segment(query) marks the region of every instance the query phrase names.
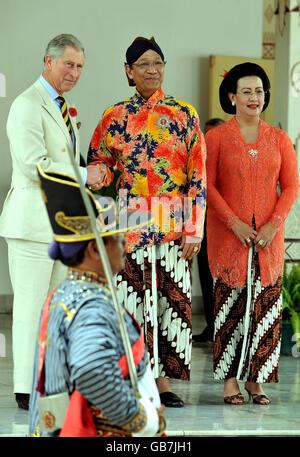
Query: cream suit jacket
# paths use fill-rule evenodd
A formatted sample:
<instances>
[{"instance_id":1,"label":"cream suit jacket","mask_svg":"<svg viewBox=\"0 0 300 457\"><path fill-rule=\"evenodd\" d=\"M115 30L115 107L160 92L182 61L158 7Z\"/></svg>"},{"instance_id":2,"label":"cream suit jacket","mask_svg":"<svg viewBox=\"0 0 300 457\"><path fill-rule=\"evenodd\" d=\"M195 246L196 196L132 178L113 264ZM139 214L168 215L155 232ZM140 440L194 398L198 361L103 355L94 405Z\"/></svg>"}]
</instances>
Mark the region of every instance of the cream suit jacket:
<instances>
[{"instance_id":1,"label":"cream suit jacket","mask_svg":"<svg viewBox=\"0 0 300 457\"><path fill-rule=\"evenodd\" d=\"M68 154L68 149L74 154L73 144L65 123L57 106L38 79L34 84L16 98L11 107L7 123L7 133L9 140L13 167L11 186L6 198L0 218L0 236L49 243L53 238L49 220L41 194L36 167L38 162L45 171L58 172L74 176L74 172ZM69 116L71 121L76 140L76 149L75 154L76 162L79 163L80 156L79 143L79 135L76 123L76 117Z\"/></svg>"}]
</instances>

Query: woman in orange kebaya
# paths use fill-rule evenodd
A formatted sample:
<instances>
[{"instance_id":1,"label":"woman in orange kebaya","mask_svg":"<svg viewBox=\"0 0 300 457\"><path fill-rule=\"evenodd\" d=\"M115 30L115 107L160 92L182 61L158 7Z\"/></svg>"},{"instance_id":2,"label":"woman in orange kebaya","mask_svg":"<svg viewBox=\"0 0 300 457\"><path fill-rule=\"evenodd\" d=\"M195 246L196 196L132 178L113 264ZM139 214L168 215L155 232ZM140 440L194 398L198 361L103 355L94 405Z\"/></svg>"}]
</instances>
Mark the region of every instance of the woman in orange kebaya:
<instances>
[{"instance_id":1,"label":"woman in orange kebaya","mask_svg":"<svg viewBox=\"0 0 300 457\"><path fill-rule=\"evenodd\" d=\"M263 392L262 383L278 382L278 366L280 353L282 300L281 295L284 258L284 222L297 196L299 183L297 160L293 145L287 133L260 120L260 113L267 108L270 97L270 82L264 70L258 65L246 62L232 68L223 79L219 92L221 105L224 111L235 115L232 119L206 133L207 156L208 208L207 230L209 263L214 281L214 314L215 318L214 341L214 378L224 381L224 402L232 404L241 404L244 400L237 381L245 381L245 388L253 402L259 404L269 404L271 399ZM276 192L279 181L280 193Z\"/></svg>"}]
</instances>

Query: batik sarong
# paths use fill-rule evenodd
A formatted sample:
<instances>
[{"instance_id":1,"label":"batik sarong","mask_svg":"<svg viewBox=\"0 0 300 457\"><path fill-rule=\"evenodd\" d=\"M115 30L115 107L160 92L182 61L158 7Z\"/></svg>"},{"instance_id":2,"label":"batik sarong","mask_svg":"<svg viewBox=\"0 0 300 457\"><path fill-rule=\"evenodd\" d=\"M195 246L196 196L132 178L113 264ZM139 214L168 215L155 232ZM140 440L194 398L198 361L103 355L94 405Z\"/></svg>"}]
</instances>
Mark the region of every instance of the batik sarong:
<instances>
[{"instance_id":1,"label":"batik sarong","mask_svg":"<svg viewBox=\"0 0 300 457\"><path fill-rule=\"evenodd\" d=\"M262 287L261 283L257 249L251 248L252 256L250 273L247 278L248 283L242 288L233 288L220 279L216 280L214 287L214 316L215 320L214 341L214 378L218 380L233 378L240 380L259 383L278 382L278 368L280 353L281 335L282 299L282 280L280 276L274 285Z\"/></svg>"},{"instance_id":2,"label":"batik sarong","mask_svg":"<svg viewBox=\"0 0 300 457\"><path fill-rule=\"evenodd\" d=\"M136 250L131 253L127 254L125 268L117 275L118 298L134 316L143 328L146 345L149 353L151 366L155 377L167 377L175 379L189 380L190 376L191 348L191 296L190 263L181 258L182 252L179 248L180 244L179 240L169 242Z\"/></svg>"}]
</instances>

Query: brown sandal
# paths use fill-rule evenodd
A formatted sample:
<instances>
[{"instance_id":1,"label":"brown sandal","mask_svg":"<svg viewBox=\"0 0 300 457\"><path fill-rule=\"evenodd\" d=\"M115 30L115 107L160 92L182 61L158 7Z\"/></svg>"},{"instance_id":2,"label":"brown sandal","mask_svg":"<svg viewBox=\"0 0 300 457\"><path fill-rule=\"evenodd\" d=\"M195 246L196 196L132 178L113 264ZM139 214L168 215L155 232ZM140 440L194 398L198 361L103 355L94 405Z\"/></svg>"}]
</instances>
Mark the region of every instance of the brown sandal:
<instances>
[{"instance_id":1,"label":"brown sandal","mask_svg":"<svg viewBox=\"0 0 300 457\"><path fill-rule=\"evenodd\" d=\"M246 387L245 389L249 396L249 402L252 398L253 404L264 405L269 405L271 402L270 398L267 395L263 394L251 393ZM263 400L267 400L268 401L263 401Z\"/></svg>"},{"instance_id":2,"label":"brown sandal","mask_svg":"<svg viewBox=\"0 0 300 457\"><path fill-rule=\"evenodd\" d=\"M228 396L224 397L224 401L226 404L239 405L240 405L244 403L244 398L240 391L236 394L231 396ZM236 399L241 400L240 402L236 402L233 400L238 400Z\"/></svg>"}]
</instances>

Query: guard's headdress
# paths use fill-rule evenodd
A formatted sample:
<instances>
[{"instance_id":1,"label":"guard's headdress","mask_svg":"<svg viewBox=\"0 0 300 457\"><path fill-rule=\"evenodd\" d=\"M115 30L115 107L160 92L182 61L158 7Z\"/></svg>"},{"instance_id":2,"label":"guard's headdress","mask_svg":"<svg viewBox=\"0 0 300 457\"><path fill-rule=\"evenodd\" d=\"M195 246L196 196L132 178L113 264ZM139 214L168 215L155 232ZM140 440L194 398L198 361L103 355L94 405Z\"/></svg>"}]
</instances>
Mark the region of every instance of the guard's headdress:
<instances>
[{"instance_id":1,"label":"guard's headdress","mask_svg":"<svg viewBox=\"0 0 300 457\"><path fill-rule=\"evenodd\" d=\"M64 174L44 171L38 163L37 168L42 195L48 214L53 233L53 237L54 241L50 247L49 253L52 258L71 257L70 252L73 255L83 247L84 243L95 238L90 219L85 206L81 193L79 184L76 179ZM85 188L86 193L89 197L95 216L97 229L101 237L119 234L123 234L135 230L139 230L149 224L149 218L147 213L137 212L133 214L127 214L127 212L120 222L115 201L109 197L100 197L98 201L89 189Z\"/></svg>"}]
</instances>

